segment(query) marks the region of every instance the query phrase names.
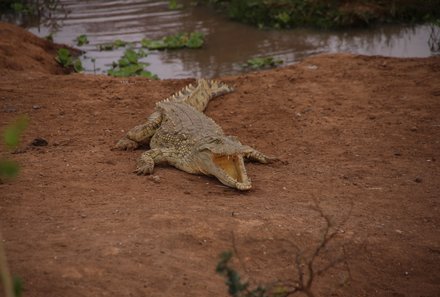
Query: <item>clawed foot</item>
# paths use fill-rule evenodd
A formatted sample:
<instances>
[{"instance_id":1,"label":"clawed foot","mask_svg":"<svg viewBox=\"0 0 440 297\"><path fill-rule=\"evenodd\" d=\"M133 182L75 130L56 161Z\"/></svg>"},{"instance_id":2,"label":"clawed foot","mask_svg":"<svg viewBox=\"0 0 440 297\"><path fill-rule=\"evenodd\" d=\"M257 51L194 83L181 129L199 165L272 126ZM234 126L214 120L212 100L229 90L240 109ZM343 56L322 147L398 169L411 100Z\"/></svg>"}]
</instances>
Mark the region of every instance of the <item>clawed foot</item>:
<instances>
[{"instance_id":1,"label":"clawed foot","mask_svg":"<svg viewBox=\"0 0 440 297\"><path fill-rule=\"evenodd\" d=\"M113 149L114 150L135 150L139 145L138 143L134 141L127 138L123 138L119 140Z\"/></svg>"},{"instance_id":2,"label":"clawed foot","mask_svg":"<svg viewBox=\"0 0 440 297\"><path fill-rule=\"evenodd\" d=\"M275 157L271 157L265 156L266 161L266 165L267 164L275 163L281 161L279 158Z\"/></svg>"},{"instance_id":3,"label":"clawed foot","mask_svg":"<svg viewBox=\"0 0 440 297\"><path fill-rule=\"evenodd\" d=\"M152 174L154 169L154 163L151 159L151 162L147 162L141 159L142 160L139 160L136 170L134 170L134 174L135 173L138 175L145 175Z\"/></svg>"},{"instance_id":4,"label":"clawed foot","mask_svg":"<svg viewBox=\"0 0 440 297\"><path fill-rule=\"evenodd\" d=\"M134 170L134 174L135 173L138 175L148 175L153 173L153 168L152 168L148 166L142 166L135 169L137 170Z\"/></svg>"}]
</instances>

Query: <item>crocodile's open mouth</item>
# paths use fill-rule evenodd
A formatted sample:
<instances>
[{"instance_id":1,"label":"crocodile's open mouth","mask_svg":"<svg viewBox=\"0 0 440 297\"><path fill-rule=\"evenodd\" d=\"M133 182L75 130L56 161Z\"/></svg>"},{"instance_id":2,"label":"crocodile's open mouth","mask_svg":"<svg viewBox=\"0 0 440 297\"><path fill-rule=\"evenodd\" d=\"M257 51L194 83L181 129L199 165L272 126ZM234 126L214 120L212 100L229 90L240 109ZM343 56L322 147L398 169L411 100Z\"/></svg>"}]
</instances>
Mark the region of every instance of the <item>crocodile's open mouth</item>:
<instances>
[{"instance_id":1,"label":"crocodile's open mouth","mask_svg":"<svg viewBox=\"0 0 440 297\"><path fill-rule=\"evenodd\" d=\"M220 175L215 174L219 179L219 180L228 185L233 185L237 188L241 190L247 190L251 188L251 184L246 172L242 155L230 155L212 154L212 162L216 165L217 169L220 169Z\"/></svg>"}]
</instances>

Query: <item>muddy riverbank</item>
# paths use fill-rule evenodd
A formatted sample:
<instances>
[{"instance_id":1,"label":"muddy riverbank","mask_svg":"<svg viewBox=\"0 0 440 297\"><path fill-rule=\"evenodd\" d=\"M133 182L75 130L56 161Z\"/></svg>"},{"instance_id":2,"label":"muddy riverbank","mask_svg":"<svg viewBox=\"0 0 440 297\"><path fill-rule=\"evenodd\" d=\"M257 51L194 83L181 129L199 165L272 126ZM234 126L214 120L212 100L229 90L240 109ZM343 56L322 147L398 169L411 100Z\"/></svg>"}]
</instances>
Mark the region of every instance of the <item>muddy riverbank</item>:
<instances>
[{"instance_id":1,"label":"muddy riverbank","mask_svg":"<svg viewBox=\"0 0 440 297\"><path fill-rule=\"evenodd\" d=\"M314 280L313 289L317 296L438 296L440 291L439 181L440 177L440 57L405 59L336 54L311 57L298 64L273 70L218 78L235 87L236 91L211 102L206 112L230 134L236 135L245 143L283 161L269 165L247 164L254 187L250 192L239 192L222 186L216 179L188 174L167 166L156 167L154 179L132 173L141 151L125 152L111 151L112 146L129 129L143 120L153 109L155 103L190 83L193 79L156 81L138 78L119 79L106 76L77 74L64 75L54 60L54 46L16 27L0 22L0 130L20 115L27 114L29 121L19 152L12 154L1 148L1 156L19 161L23 170L17 178L0 184L0 224L11 270L24 280L24 296L228 296L223 279L214 272L219 254L236 246L244 266L234 262L242 275L258 283L295 280L298 276L293 245L303 249L305 260L320 241L326 221L311 207L317 199L323 211L337 225L347 218L345 224L333 230L338 233L315 263L317 271L333 261L338 263ZM37 137L47 140L48 146L35 147L29 144Z\"/></svg>"}]
</instances>

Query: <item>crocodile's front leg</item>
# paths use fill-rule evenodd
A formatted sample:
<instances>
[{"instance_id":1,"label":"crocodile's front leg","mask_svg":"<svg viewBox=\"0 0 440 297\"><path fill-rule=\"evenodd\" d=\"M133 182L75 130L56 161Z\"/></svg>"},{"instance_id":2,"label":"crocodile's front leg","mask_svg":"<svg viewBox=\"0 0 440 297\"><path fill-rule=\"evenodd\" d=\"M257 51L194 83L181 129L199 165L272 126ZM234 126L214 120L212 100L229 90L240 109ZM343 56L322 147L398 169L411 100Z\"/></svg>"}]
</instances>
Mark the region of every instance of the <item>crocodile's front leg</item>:
<instances>
[{"instance_id":1,"label":"crocodile's front leg","mask_svg":"<svg viewBox=\"0 0 440 297\"><path fill-rule=\"evenodd\" d=\"M176 153L174 149L166 148L156 148L147 151L142 154L138 162L136 170L134 172L140 175L144 175L153 173L154 167L155 164L164 163L168 163L173 164L174 162Z\"/></svg>"},{"instance_id":2,"label":"crocodile's front leg","mask_svg":"<svg viewBox=\"0 0 440 297\"><path fill-rule=\"evenodd\" d=\"M269 163L277 159L273 158L267 156L255 149L247 145L243 145L244 151L244 157L253 161L256 161L265 164Z\"/></svg>"},{"instance_id":3,"label":"crocodile's front leg","mask_svg":"<svg viewBox=\"0 0 440 297\"><path fill-rule=\"evenodd\" d=\"M137 126L133 128L127 132L126 136L119 140L115 146L115 149L122 150L131 150L135 149L142 143L148 143L150 139L154 134L156 130L159 126L162 120L162 114L157 111L150 115L146 123Z\"/></svg>"}]
</instances>

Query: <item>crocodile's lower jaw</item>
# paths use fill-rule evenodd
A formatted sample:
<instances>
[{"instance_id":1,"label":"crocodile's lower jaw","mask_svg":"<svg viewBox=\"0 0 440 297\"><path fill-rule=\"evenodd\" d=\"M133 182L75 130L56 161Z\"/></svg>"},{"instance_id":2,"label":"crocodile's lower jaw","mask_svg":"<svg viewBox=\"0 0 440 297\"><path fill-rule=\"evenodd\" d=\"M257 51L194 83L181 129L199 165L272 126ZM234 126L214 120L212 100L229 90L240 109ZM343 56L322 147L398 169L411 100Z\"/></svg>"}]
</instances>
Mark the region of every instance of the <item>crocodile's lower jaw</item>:
<instances>
[{"instance_id":1,"label":"crocodile's lower jaw","mask_svg":"<svg viewBox=\"0 0 440 297\"><path fill-rule=\"evenodd\" d=\"M212 159L213 163L220 169L225 176L221 177L217 175L218 179L229 186L232 186L240 190L247 190L251 188L251 184L246 172L246 170L244 166L243 157L239 155L227 155L213 154Z\"/></svg>"}]
</instances>

